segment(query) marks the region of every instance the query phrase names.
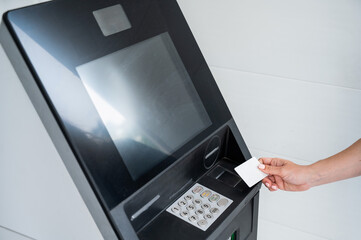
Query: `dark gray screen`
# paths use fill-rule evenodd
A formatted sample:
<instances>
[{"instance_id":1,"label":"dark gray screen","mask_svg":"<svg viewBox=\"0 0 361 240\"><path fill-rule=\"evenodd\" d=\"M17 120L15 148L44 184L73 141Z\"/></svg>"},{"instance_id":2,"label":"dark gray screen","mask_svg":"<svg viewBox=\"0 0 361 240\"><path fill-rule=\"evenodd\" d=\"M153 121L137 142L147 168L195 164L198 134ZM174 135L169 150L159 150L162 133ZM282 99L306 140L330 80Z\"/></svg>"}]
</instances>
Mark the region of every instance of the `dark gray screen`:
<instances>
[{"instance_id":1,"label":"dark gray screen","mask_svg":"<svg viewBox=\"0 0 361 240\"><path fill-rule=\"evenodd\" d=\"M155 166L211 124L210 119L177 52L168 33L164 33L77 67L77 71L91 99L108 131L132 178L136 180Z\"/></svg>"}]
</instances>

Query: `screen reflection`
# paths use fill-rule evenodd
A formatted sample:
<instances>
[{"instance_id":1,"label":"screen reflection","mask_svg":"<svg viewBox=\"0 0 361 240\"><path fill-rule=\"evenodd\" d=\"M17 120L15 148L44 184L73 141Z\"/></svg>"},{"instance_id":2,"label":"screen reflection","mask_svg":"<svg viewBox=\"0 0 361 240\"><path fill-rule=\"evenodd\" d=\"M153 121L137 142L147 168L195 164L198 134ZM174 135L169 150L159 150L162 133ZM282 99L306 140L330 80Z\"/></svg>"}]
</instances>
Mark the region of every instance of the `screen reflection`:
<instances>
[{"instance_id":1,"label":"screen reflection","mask_svg":"<svg viewBox=\"0 0 361 240\"><path fill-rule=\"evenodd\" d=\"M176 150L211 124L210 119L174 46L168 33L164 33L77 67L77 71L98 113L107 129L133 180L137 179L170 155Z\"/></svg>"}]
</instances>

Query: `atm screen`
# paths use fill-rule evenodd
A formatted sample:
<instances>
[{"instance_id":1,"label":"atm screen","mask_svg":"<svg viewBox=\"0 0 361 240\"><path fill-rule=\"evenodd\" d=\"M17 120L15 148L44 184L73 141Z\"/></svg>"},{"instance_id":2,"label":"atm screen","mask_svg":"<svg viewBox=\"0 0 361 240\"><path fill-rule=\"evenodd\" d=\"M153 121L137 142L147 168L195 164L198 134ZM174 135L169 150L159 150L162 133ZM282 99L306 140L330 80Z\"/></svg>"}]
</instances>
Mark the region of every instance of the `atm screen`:
<instances>
[{"instance_id":1,"label":"atm screen","mask_svg":"<svg viewBox=\"0 0 361 240\"><path fill-rule=\"evenodd\" d=\"M137 179L146 173L203 130L211 125L211 121L168 33L161 34L76 67L79 76L102 121L110 135L133 180Z\"/></svg>"}]
</instances>

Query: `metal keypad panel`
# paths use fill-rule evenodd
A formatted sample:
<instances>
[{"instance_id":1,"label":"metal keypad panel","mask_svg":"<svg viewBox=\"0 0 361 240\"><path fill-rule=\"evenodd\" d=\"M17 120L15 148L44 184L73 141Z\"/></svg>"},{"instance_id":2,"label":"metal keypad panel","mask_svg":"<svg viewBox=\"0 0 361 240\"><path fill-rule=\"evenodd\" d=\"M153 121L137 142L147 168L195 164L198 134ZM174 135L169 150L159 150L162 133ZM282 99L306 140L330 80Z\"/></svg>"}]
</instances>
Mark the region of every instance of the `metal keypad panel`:
<instances>
[{"instance_id":1,"label":"metal keypad panel","mask_svg":"<svg viewBox=\"0 0 361 240\"><path fill-rule=\"evenodd\" d=\"M226 209L230 206L233 201L230 199L200 184L197 183L185 193L169 207L167 208L167 212L168 212L204 231L206 231Z\"/></svg>"}]
</instances>

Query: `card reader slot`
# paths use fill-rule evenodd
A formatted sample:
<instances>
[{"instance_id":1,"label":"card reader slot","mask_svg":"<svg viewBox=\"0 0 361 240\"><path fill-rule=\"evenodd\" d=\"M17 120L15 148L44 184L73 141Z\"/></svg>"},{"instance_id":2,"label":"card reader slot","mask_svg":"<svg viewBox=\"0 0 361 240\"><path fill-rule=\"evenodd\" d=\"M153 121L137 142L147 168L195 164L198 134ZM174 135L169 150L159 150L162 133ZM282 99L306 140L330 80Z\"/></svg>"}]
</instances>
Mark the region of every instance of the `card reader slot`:
<instances>
[{"instance_id":1,"label":"card reader slot","mask_svg":"<svg viewBox=\"0 0 361 240\"><path fill-rule=\"evenodd\" d=\"M208 173L208 176L218 180L232 187L234 187L241 182L241 178L240 177L229 170L228 171L228 167L226 168L227 165L229 165L229 163L226 164L224 168L222 165L225 165L220 162L221 163Z\"/></svg>"},{"instance_id":2,"label":"card reader slot","mask_svg":"<svg viewBox=\"0 0 361 240\"><path fill-rule=\"evenodd\" d=\"M225 171L225 169L219 166L215 167L212 171L209 172L211 173L208 173L208 176L212 177L216 179L218 179Z\"/></svg>"},{"instance_id":3,"label":"card reader slot","mask_svg":"<svg viewBox=\"0 0 361 240\"><path fill-rule=\"evenodd\" d=\"M223 182L232 187L234 187L242 180L239 177L227 171L224 171L218 178L219 181Z\"/></svg>"}]
</instances>

